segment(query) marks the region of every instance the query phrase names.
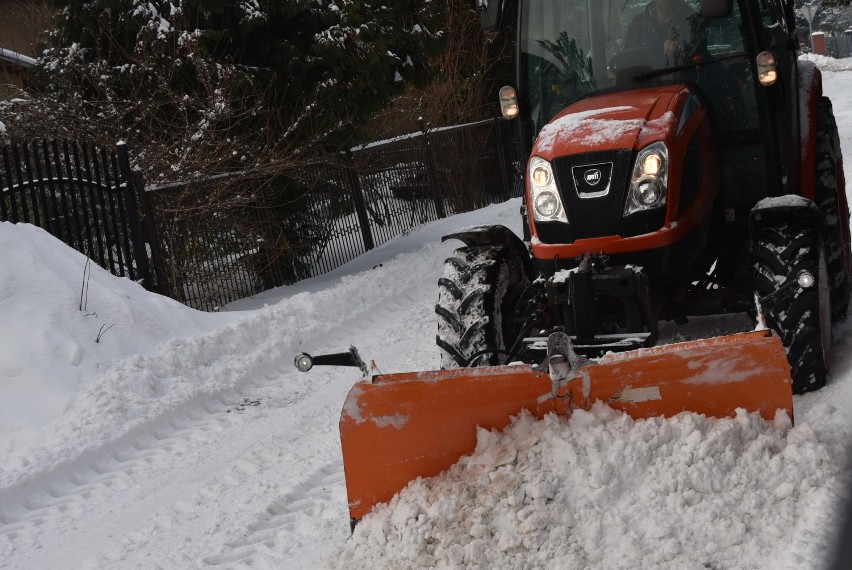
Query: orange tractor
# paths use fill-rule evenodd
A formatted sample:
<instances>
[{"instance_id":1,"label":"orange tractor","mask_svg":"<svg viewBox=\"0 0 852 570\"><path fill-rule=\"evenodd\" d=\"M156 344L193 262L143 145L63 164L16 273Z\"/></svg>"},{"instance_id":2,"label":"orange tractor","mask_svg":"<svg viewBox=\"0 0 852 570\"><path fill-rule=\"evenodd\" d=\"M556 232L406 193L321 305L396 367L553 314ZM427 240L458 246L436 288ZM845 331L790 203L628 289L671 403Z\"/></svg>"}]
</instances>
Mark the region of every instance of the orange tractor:
<instances>
[{"instance_id":1,"label":"orange tractor","mask_svg":"<svg viewBox=\"0 0 852 570\"><path fill-rule=\"evenodd\" d=\"M476 428L500 429L523 408L540 415L589 408L598 400L638 418L691 412L720 417L742 408L771 419L779 409L792 415L792 395L824 386L832 322L845 318L852 283L848 210L839 141L830 101L822 95L821 74L810 62L798 60L793 0L517 0L516 11L504 0L479 0L483 29L496 32L511 17L517 32L517 85L500 90L503 115L513 121L525 161L524 239L502 226L476 227L444 237L465 243L446 262L436 307L442 370L370 377L355 385L345 403L340 425L351 517L355 521L417 477L436 475L476 448ZM755 331L657 347L659 321L742 312L754 317ZM318 363L361 363L355 352L317 358ZM309 369L311 358L301 354L296 364Z\"/></svg>"}]
</instances>

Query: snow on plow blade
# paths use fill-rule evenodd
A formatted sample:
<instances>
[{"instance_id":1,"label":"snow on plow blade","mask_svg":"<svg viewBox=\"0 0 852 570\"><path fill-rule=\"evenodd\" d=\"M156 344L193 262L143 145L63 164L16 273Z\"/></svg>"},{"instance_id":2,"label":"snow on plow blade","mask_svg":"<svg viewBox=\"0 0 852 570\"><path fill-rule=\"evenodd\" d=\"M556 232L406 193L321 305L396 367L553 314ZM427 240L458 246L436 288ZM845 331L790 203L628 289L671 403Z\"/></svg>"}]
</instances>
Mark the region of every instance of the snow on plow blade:
<instances>
[{"instance_id":1,"label":"snow on plow blade","mask_svg":"<svg viewBox=\"0 0 852 570\"><path fill-rule=\"evenodd\" d=\"M689 412L715 417L733 416L738 407L772 420L779 409L793 417L790 368L780 339L766 330L609 355L571 371L566 377L557 380L526 365L444 370L376 376L356 384L347 397L339 424L350 513L353 524L379 503L387 502L413 479L438 475L475 449L477 428L502 429L524 408L539 418L552 411L569 417L572 408L588 409L599 400L638 419Z\"/></svg>"}]
</instances>

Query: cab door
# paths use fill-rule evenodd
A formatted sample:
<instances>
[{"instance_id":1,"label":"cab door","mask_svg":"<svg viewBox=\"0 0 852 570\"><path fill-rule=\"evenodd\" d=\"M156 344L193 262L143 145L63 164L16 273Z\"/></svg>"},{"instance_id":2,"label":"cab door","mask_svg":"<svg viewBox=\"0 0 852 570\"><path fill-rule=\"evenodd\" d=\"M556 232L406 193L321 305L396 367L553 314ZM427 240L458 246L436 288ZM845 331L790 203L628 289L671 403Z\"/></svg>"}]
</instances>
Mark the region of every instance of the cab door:
<instances>
[{"instance_id":1,"label":"cab door","mask_svg":"<svg viewBox=\"0 0 852 570\"><path fill-rule=\"evenodd\" d=\"M798 177L789 168L799 161L789 159L791 152L796 152L790 128L798 123L796 94L795 60L791 58L785 42L788 36L780 0L739 0L728 17L707 19L707 47L710 57L698 83L709 100L718 141L718 148L723 178L722 208L729 228L746 236L748 213L756 202L765 197L787 194ZM775 85L767 87L759 82L755 56L767 49L776 54L779 76Z\"/></svg>"},{"instance_id":2,"label":"cab door","mask_svg":"<svg viewBox=\"0 0 852 570\"><path fill-rule=\"evenodd\" d=\"M769 116L769 126L773 134L771 142L776 146L775 159L781 178L777 183L781 186L771 194L798 193L799 179L799 116L797 60L797 43L793 40L795 32L795 22L788 19L789 13L785 11L784 0L758 0L754 2L748 2L751 8L755 31L755 53L769 51L775 56L778 74L778 81L772 86L760 86L766 97Z\"/></svg>"}]
</instances>

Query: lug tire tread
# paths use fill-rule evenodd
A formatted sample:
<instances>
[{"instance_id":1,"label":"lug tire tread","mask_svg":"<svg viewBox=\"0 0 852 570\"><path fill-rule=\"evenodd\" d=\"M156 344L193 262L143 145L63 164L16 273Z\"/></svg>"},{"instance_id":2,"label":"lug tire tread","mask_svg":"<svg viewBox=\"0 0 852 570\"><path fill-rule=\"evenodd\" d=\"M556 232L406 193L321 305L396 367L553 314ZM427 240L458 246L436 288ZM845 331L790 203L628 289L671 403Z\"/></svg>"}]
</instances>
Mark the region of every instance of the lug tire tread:
<instances>
[{"instance_id":1,"label":"lug tire tread","mask_svg":"<svg viewBox=\"0 0 852 570\"><path fill-rule=\"evenodd\" d=\"M796 394L818 389L825 385L827 372L824 355L829 347L823 350L820 324L819 303L819 282L814 287L802 289L795 285L765 301L763 308L768 326L780 336L790 362L793 379L793 390ZM818 232L807 219L779 224L775 226L758 230L752 238L751 250L755 275L755 289L760 298L765 298L797 277L801 270L807 270L818 279L819 272L821 239Z\"/></svg>"},{"instance_id":2,"label":"lug tire tread","mask_svg":"<svg viewBox=\"0 0 852 570\"><path fill-rule=\"evenodd\" d=\"M846 318L852 286L852 279L846 266L845 251L849 249L849 244L844 244L845 237L841 226L842 222L839 210L837 165L840 154L840 141L831 102L827 97L822 97L819 102L816 147L817 161L816 184L816 202L821 212L825 227L826 260L828 271L831 296L832 321L842 321Z\"/></svg>"},{"instance_id":3,"label":"lug tire tread","mask_svg":"<svg viewBox=\"0 0 852 570\"><path fill-rule=\"evenodd\" d=\"M520 258L508 248L497 246L468 246L457 249L445 262L443 276L438 280L439 293L435 311L438 317L438 331L436 343L441 350L441 368L455 368L465 366L471 355L486 349L505 350L503 314L507 291L526 279ZM504 357L499 354L486 354L478 361L477 365L496 365L502 363Z\"/></svg>"}]
</instances>

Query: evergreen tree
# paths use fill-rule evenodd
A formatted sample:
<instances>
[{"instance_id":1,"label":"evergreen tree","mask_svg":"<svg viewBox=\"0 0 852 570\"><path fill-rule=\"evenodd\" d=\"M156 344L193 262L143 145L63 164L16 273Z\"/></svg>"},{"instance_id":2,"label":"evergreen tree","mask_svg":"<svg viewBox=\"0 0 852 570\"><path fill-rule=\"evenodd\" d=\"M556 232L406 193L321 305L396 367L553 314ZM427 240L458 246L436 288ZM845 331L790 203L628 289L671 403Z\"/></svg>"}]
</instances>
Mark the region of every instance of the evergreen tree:
<instances>
[{"instance_id":1,"label":"evergreen tree","mask_svg":"<svg viewBox=\"0 0 852 570\"><path fill-rule=\"evenodd\" d=\"M322 117L348 121L369 117L380 108L408 82L423 82L426 61L438 46L438 34L432 31L440 6L430 0L398 0L394 2L339 0L296 1L256 0L236 3L225 0L185 0L183 11L186 28L193 24L204 29L202 40L209 53L223 53L231 60L256 70L258 76L274 88L277 107L291 113L301 102L312 100L322 103Z\"/></svg>"},{"instance_id":2,"label":"evergreen tree","mask_svg":"<svg viewBox=\"0 0 852 570\"><path fill-rule=\"evenodd\" d=\"M204 156L219 169L269 161L271 157L344 144L360 124L410 82L423 80L426 60L440 45L440 34L436 27L442 5L429 0L398 0L386 3L360 0L50 0L59 11L56 28L33 76L31 87L42 99L40 107L46 120L6 125L22 139L36 127L61 129L76 117L79 128L90 126L96 135L131 141L135 150L149 153L148 168L160 176L179 177L180 173L210 171L197 157Z\"/></svg>"}]
</instances>

